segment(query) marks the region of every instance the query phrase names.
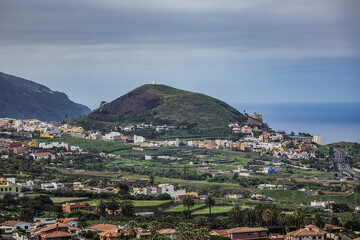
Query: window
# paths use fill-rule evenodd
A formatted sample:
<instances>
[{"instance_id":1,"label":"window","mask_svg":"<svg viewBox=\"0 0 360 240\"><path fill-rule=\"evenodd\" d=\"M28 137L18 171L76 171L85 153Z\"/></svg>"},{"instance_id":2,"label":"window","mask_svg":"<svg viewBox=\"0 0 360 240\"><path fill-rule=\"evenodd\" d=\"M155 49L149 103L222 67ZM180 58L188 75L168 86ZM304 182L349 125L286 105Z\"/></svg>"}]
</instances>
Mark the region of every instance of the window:
<instances>
[{"instance_id":1,"label":"window","mask_svg":"<svg viewBox=\"0 0 360 240\"><path fill-rule=\"evenodd\" d=\"M18 192L18 187L16 187L16 192Z\"/></svg>"},{"instance_id":2,"label":"window","mask_svg":"<svg viewBox=\"0 0 360 240\"><path fill-rule=\"evenodd\" d=\"M3 190L5 189L1 188L1 192L5 191Z\"/></svg>"},{"instance_id":3,"label":"window","mask_svg":"<svg viewBox=\"0 0 360 240\"><path fill-rule=\"evenodd\" d=\"M5 192L9 191L7 190L9 189L5 188Z\"/></svg>"},{"instance_id":4,"label":"window","mask_svg":"<svg viewBox=\"0 0 360 240\"><path fill-rule=\"evenodd\" d=\"M11 186L9 189L10 193L12 190Z\"/></svg>"}]
</instances>

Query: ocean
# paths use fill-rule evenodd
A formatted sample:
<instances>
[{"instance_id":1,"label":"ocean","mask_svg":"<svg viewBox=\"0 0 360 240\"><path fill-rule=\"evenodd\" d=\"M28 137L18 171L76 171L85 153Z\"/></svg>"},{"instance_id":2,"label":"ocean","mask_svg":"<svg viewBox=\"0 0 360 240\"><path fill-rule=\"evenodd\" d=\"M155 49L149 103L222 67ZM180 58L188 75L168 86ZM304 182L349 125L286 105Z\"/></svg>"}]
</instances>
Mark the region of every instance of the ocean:
<instances>
[{"instance_id":1,"label":"ocean","mask_svg":"<svg viewBox=\"0 0 360 240\"><path fill-rule=\"evenodd\" d=\"M241 112L245 111L249 114L255 112L263 114L263 121L267 123L274 130L284 130L289 133L293 131L297 134L298 132L309 133L313 135L320 135L322 144L334 143L339 141L360 142L360 102L338 102L334 103L240 103L230 104Z\"/></svg>"}]
</instances>

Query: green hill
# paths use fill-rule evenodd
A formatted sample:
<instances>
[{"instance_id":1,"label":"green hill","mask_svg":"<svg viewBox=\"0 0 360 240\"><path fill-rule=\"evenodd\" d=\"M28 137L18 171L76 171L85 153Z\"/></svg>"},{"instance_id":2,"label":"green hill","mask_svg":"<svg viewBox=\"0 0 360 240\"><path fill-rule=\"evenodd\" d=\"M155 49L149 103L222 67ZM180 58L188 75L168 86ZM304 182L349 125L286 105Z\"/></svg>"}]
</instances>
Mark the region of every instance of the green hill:
<instances>
[{"instance_id":1,"label":"green hill","mask_svg":"<svg viewBox=\"0 0 360 240\"><path fill-rule=\"evenodd\" d=\"M30 119L35 118L44 121L59 121L76 118L90 112L89 108L83 105L72 102L67 95L61 92L53 91L46 87L40 84L24 79L3 73L0 72L0 118L4 118L9 117L19 119Z\"/></svg>"},{"instance_id":2,"label":"green hill","mask_svg":"<svg viewBox=\"0 0 360 240\"><path fill-rule=\"evenodd\" d=\"M139 87L117 99L104 105L86 116L76 119L75 122L82 125L88 129L108 129L129 124L148 123L155 125L165 124L170 125L177 126L177 129L165 132L167 135L180 136L192 136L196 135L200 136L230 135L231 131L227 126L229 122L243 122L246 118L238 111L224 102L206 95L177 89L165 85L151 84L147 84Z\"/></svg>"}]
</instances>

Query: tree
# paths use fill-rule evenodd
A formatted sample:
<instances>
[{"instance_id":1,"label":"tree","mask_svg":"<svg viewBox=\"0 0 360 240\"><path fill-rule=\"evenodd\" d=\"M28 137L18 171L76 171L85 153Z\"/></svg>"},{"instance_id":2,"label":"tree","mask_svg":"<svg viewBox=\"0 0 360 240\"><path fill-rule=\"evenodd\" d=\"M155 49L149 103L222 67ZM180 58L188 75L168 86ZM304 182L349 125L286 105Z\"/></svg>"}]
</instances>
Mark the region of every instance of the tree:
<instances>
[{"instance_id":1,"label":"tree","mask_svg":"<svg viewBox=\"0 0 360 240\"><path fill-rule=\"evenodd\" d=\"M136 237L136 228L138 227L138 223L134 220L129 221L126 225L126 228L129 233L129 237L132 239Z\"/></svg>"},{"instance_id":2,"label":"tree","mask_svg":"<svg viewBox=\"0 0 360 240\"><path fill-rule=\"evenodd\" d=\"M101 107L107 103L106 101L101 101L100 106Z\"/></svg>"},{"instance_id":3,"label":"tree","mask_svg":"<svg viewBox=\"0 0 360 240\"><path fill-rule=\"evenodd\" d=\"M34 213L28 208L23 208L20 211L20 213L19 217L21 221L29 222L33 222L34 217Z\"/></svg>"},{"instance_id":4,"label":"tree","mask_svg":"<svg viewBox=\"0 0 360 240\"><path fill-rule=\"evenodd\" d=\"M285 213L281 213L278 217L278 221L279 223L282 227L282 235L286 234L285 233L285 225L287 221L287 217Z\"/></svg>"},{"instance_id":5,"label":"tree","mask_svg":"<svg viewBox=\"0 0 360 240\"><path fill-rule=\"evenodd\" d=\"M209 212L211 216L211 209L214 205L215 207L216 202L215 199L210 196L205 200L205 205L209 208Z\"/></svg>"},{"instance_id":6,"label":"tree","mask_svg":"<svg viewBox=\"0 0 360 240\"><path fill-rule=\"evenodd\" d=\"M332 158L334 157L334 150L332 146L329 148L329 157Z\"/></svg>"},{"instance_id":7,"label":"tree","mask_svg":"<svg viewBox=\"0 0 360 240\"><path fill-rule=\"evenodd\" d=\"M237 223L240 223L242 220L243 213L241 209L240 205L236 204L238 205L236 205L230 210L229 215L232 220Z\"/></svg>"},{"instance_id":8,"label":"tree","mask_svg":"<svg viewBox=\"0 0 360 240\"><path fill-rule=\"evenodd\" d=\"M160 228L160 223L157 221L151 221L148 227L149 231L150 229L151 235L155 235Z\"/></svg>"},{"instance_id":9,"label":"tree","mask_svg":"<svg viewBox=\"0 0 360 240\"><path fill-rule=\"evenodd\" d=\"M154 175L150 175L149 178L149 184L150 186L154 186L155 182L155 178Z\"/></svg>"},{"instance_id":10,"label":"tree","mask_svg":"<svg viewBox=\"0 0 360 240\"><path fill-rule=\"evenodd\" d=\"M188 213L187 211L188 218L190 218L190 207L194 206L195 205L195 201L194 201L192 196L190 195L186 195L184 199L183 200L183 206L187 207L187 209Z\"/></svg>"},{"instance_id":11,"label":"tree","mask_svg":"<svg viewBox=\"0 0 360 240\"><path fill-rule=\"evenodd\" d=\"M121 212L125 217L129 217L135 215L135 209L133 204L131 200L125 200L121 202Z\"/></svg>"},{"instance_id":12,"label":"tree","mask_svg":"<svg viewBox=\"0 0 360 240\"><path fill-rule=\"evenodd\" d=\"M205 226L208 221L207 217L203 216L199 216L195 218L195 224L197 229L204 228Z\"/></svg>"},{"instance_id":13,"label":"tree","mask_svg":"<svg viewBox=\"0 0 360 240\"><path fill-rule=\"evenodd\" d=\"M118 210L120 206L119 207L119 203L117 199L113 198L112 198L108 201L107 206L107 208L111 211L113 216L114 216L116 210Z\"/></svg>"},{"instance_id":14,"label":"tree","mask_svg":"<svg viewBox=\"0 0 360 240\"><path fill-rule=\"evenodd\" d=\"M265 224L269 227L272 222L272 218L273 218L272 212L268 209L266 209L263 213L262 217L264 222L265 222Z\"/></svg>"},{"instance_id":15,"label":"tree","mask_svg":"<svg viewBox=\"0 0 360 240\"><path fill-rule=\"evenodd\" d=\"M246 220L246 222L248 222L250 226L253 226L254 220L255 212L252 208L248 207L244 209L243 212L244 216Z\"/></svg>"},{"instance_id":16,"label":"tree","mask_svg":"<svg viewBox=\"0 0 360 240\"><path fill-rule=\"evenodd\" d=\"M322 215L318 213L316 213L315 216L313 223L315 225L320 228L324 228L325 224L324 219Z\"/></svg>"},{"instance_id":17,"label":"tree","mask_svg":"<svg viewBox=\"0 0 360 240\"><path fill-rule=\"evenodd\" d=\"M106 211L106 203L102 200L104 199L101 199L98 205L98 208L97 209L100 214L101 215L105 215Z\"/></svg>"},{"instance_id":18,"label":"tree","mask_svg":"<svg viewBox=\"0 0 360 240\"><path fill-rule=\"evenodd\" d=\"M297 226L298 230L300 227L300 226L304 225L306 217L306 213L307 213L306 209L299 207L294 211L294 215L293 213Z\"/></svg>"}]
</instances>

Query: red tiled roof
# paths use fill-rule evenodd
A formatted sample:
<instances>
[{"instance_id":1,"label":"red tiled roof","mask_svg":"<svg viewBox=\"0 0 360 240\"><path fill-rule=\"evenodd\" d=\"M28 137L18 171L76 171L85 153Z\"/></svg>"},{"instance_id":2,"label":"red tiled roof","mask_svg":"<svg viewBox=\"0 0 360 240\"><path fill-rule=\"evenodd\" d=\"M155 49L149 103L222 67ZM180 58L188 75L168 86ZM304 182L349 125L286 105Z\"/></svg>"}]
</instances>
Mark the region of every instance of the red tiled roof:
<instances>
[{"instance_id":1,"label":"red tiled roof","mask_svg":"<svg viewBox=\"0 0 360 240\"><path fill-rule=\"evenodd\" d=\"M288 233L287 236L320 236L326 234L327 234L327 232L320 230L319 231L311 230L308 228L305 228L301 229ZM312 225L312 227L316 227L314 226Z\"/></svg>"},{"instance_id":2,"label":"red tiled roof","mask_svg":"<svg viewBox=\"0 0 360 240\"><path fill-rule=\"evenodd\" d=\"M56 227L61 228L68 228L68 225L67 225L63 223L55 223L53 224L52 224L48 226L41 229L41 231L46 231L56 228Z\"/></svg>"},{"instance_id":3,"label":"red tiled roof","mask_svg":"<svg viewBox=\"0 0 360 240\"><path fill-rule=\"evenodd\" d=\"M49 152L43 152L39 153L33 153L33 155L37 157L42 156L55 156L55 155Z\"/></svg>"},{"instance_id":4,"label":"red tiled roof","mask_svg":"<svg viewBox=\"0 0 360 240\"><path fill-rule=\"evenodd\" d=\"M117 229L112 229L105 232L99 233L98 235L102 237L115 237L121 235L121 233L124 233L125 236L130 234L129 233L129 232L116 228Z\"/></svg>"},{"instance_id":5,"label":"red tiled roof","mask_svg":"<svg viewBox=\"0 0 360 240\"><path fill-rule=\"evenodd\" d=\"M6 221L0 224L0 225L9 226L14 226L20 223L23 223L20 221Z\"/></svg>"},{"instance_id":6,"label":"red tiled roof","mask_svg":"<svg viewBox=\"0 0 360 240\"><path fill-rule=\"evenodd\" d=\"M229 232L228 231L232 229L224 229L222 230L216 230L212 231L214 232L218 235L226 237L230 237Z\"/></svg>"},{"instance_id":7,"label":"red tiled roof","mask_svg":"<svg viewBox=\"0 0 360 240\"><path fill-rule=\"evenodd\" d=\"M66 237L70 237L70 238L74 236L75 235L68 232L62 231L55 231L47 234L42 234L41 237L44 238L53 238Z\"/></svg>"},{"instance_id":8,"label":"red tiled roof","mask_svg":"<svg viewBox=\"0 0 360 240\"><path fill-rule=\"evenodd\" d=\"M172 234L176 233L176 230L174 229L161 229L156 232L159 234L164 234L164 235L168 234Z\"/></svg>"},{"instance_id":9,"label":"red tiled roof","mask_svg":"<svg viewBox=\"0 0 360 240\"><path fill-rule=\"evenodd\" d=\"M265 228L255 227L240 227L238 228L231 229L230 228L229 233L233 233L248 232L266 231L267 231L269 230Z\"/></svg>"},{"instance_id":10,"label":"red tiled roof","mask_svg":"<svg viewBox=\"0 0 360 240\"><path fill-rule=\"evenodd\" d=\"M117 227L117 225L107 224L97 224L95 225L94 225L87 227L87 229L100 230L108 231L109 230L116 229Z\"/></svg>"},{"instance_id":11,"label":"red tiled roof","mask_svg":"<svg viewBox=\"0 0 360 240\"><path fill-rule=\"evenodd\" d=\"M64 223L65 224L71 221L77 221L77 219L75 218L59 218L58 221Z\"/></svg>"},{"instance_id":12,"label":"red tiled roof","mask_svg":"<svg viewBox=\"0 0 360 240\"><path fill-rule=\"evenodd\" d=\"M333 230L341 230L345 228L341 227L329 224L326 224L324 228L325 231L326 229L331 227Z\"/></svg>"}]
</instances>

